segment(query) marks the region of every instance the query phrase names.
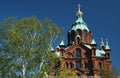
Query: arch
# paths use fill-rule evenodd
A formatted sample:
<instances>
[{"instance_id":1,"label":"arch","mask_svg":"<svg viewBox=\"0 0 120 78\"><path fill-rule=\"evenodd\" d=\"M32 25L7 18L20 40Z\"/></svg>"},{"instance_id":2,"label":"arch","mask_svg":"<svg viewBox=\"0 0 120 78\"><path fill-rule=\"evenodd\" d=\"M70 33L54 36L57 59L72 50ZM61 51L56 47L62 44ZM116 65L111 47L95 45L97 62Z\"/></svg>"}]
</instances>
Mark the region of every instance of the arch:
<instances>
[{"instance_id":1,"label":"arch","mask_svg":"<svg viewBox=\"0 0 120 78\"><path fill-rule=\"evenodd\" d=\"M69 68L69 63L67 61L65 64L65 68Z\"/></svg>"},{"instance_id":2,"label":"arch","mask_svg":"<svg viewBox=\"0 0 120 78\"><path fill-rule=\"evenodd\" d=\"M81 51L78 47L76 50L76 57L81 57Z\"/></svg>"},{"instance_id":3,"label":"arch","mask_svg":"<svg viewBox=\"0 0 120 78\"><path fill-rule=\"evenodd\" d=\"M70 69L73 69L74 67L74 65L71 61L70 63Z\"/></svg>"},{"instance_id":4,"label":"arch","mask_svg":"<svg viewBox=\"0 0 120 78\"><path fill-rule=\"evenodd\" d=\"M87 30L85 29L83 29L83 32L87 32Z\"/></svg>"},{"instance_id":5,"label":"arch","mask_svg":"<svg viewBox=\"0 0 120 78\"><path fill-rule=\"evenodd\" d=\"M103 63L99 62L99 69L102 69L102 64Z\"/></svg>"},{"instance_id":6,"label":"arch","mask_svg":"<svg viewBox=\"0 0 120 78\"><path fill-rule=\"evenodd\" d=\"M81 68L81 64L80 61L76 61L76 68L79 68L77 69Z\"/></svg>"},{"instance_id":7,"label":"arch","mask_svg":"<svg viewBox=\"0 0 120 78\"><path fill-rule=\"evenodd\" d=\"M81 29L77 29L78 34L81 36L82 32Z\"/></svg>"},{"instance_id":8,"label":"arch","mask_svg":"<svg viewBox=\"0 0 120 78\"><path fill-rule=\"evenodd\" d=\"M77 38L77 44L81 43L80 42L80 38L78 36Z\"/></svg>"}]
</instances>

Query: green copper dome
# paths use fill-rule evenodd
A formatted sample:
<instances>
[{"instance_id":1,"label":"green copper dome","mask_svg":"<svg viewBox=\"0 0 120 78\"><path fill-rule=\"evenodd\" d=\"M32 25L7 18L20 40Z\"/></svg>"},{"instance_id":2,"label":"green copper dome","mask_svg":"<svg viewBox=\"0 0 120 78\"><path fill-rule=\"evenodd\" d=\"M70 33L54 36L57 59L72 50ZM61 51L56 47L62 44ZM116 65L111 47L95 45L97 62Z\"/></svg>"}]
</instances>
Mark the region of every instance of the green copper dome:
<instances>
[{"instance_id":1,"label":"green copper dome","mask_svg":"<svg viewBox=\"0 0 120 78\"><path fill-rule=\"evenodd\" d=\"M83 21L82 16L78 17L73 25L72 30L77 30L78 29L85 30L89 31L89 30L86 23Z\"/></svg>"},{"instance_id":2,"label":"green copper dome","mask_svg":"<svg viewBox=\"0 0 120 78\"><path fill-rule=\"evenodd\" d=\"M76 14L77 18L72 27L72 30L78 30L76 29L85 30L89 31L89 30L86 23L84 21L82 17L82 12L80 10L80 5L78 5L78 10Z\"/></svg>"}]
</instances>

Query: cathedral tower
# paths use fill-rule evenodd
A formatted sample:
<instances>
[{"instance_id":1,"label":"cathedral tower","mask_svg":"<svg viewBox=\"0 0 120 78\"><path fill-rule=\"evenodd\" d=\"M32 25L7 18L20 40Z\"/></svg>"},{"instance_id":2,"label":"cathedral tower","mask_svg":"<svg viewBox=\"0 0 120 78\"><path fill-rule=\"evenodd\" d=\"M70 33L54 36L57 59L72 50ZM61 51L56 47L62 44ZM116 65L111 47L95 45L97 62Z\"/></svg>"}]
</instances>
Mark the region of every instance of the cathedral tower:
<instances>
[{"instance_id":1,"label":"cathedral tower","mask_svg":"<svg viewBox=\"0 0 120 78\"><path fill-rule=\"evenodd\" d=\"M73 22L71 30L68 33L68 44L66 47L64 41L61 41L60 45L56 48L56 53L58 56L63 58L63 61L60 62L60 66L63 68L71 69L73 71L79 76L94 76L94 78L95 78L101 75L101 74L100 70L104 68L105 67L107 67L110 71L111 69L111 65L110 52L111 50L108 44L108 40L106 38L106 47L105 45L102 37L101 42L100 49L97 49L97 42L96 44L95 39L92 38L92 34L90 30L89 30L87 25L84 21L83 18L83 14L80 9L80 5L78 5L78 11L76 13L76 17L77 17L74 23Z\"/></svg>"},{"instance_id":2,"label":"cathedral tower","mask_svg":"<svg viewBox=\"0 0 120 78\"><path fill-rule=\"evenodd\" d=\"M77 18L75 22L73 23L72 28L68 33L68 46L74 44L78 44L82 43L86 44L90 44L92 40L92 35L88 28L86 23L84 21L82 15L83 17L83 14L80 9L80 5L78 5L78 11L76 12L76 16Z\"/></svg>"}]
</instances>

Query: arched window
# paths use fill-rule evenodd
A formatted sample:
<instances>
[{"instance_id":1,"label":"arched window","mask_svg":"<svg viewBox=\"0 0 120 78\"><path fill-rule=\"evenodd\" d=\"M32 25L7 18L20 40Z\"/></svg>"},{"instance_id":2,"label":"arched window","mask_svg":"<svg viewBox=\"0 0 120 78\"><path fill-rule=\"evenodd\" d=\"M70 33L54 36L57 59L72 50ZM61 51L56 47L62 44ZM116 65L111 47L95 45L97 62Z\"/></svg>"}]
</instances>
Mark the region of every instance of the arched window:
<instances>
[{"instance_id":1,"label":"arched window","mask_svg":"<svg viewBox=\"0 0 120 78\"><path fill-rule=\"evenodd\" d=\"M86 62L84 62L85 66L85 69L89 68L88 67L88 63Z\"/></svg>"},{"instance_id":2,"label":"arched window","mask_svg":"<svg viewBox=\"0 0 120 78\"><path fill-rule=\"evenodd\" d=\"M81 38L77 37L77 43L78 41L77 45L78 44L80 43L80 39Z\"/></svg>"},{"instance_id":3,"label":"arched window","mask_svg":"<svg viewBox=\"0 0 120 78\"><path fill-rule=\"evenodd\" d=\"M99 69L103 68L102 67L102 63L100 61L99 63Z\"/></svg>"},{"instance_id":4,"label":"arched window","mask_svg":"<svg viewBox=\"0 0 120 78\"><path fill-rule=\"evenodd\" d=\"M81 36L82 32L80 29L77 29L79 35Z\"/></svg>"},{"instance_id":5,"label":"arched window","mask_svg":"<svg viewBox=\"0 0 120 78\"><path fill-rule=\"evenodd\" d=\"M76 57L81 57L81 50L80 49L76 49Z\"/></svg>"},{"instance_id":6,"label":"arched window","mask_svg":"<svg viewBox=\"0 0 120 78\"><path fill-rule=\"evenodd\" d=\"M81 64L80 61L76 61L76 68L81 68Z\"/></svg>"},{"instance_id":7,"label":"arched window","mask_svg":"<svg viewBox=\"0 0 120 78\"><path fill-rule=\"evenodd\" d=\"M73 69L74 68L74 64L70 62L70 69Z\"/></svg>"},{"instance_id":8,"label":"arched window","mask_svg":"<svg viewBox=\"0 0 120 78\"><path fill-rule=\"evenodd\" d=\"M65 64L66 69L67 68L69 68L69 65L67 61Z\"/></svg>"}]
</instances>

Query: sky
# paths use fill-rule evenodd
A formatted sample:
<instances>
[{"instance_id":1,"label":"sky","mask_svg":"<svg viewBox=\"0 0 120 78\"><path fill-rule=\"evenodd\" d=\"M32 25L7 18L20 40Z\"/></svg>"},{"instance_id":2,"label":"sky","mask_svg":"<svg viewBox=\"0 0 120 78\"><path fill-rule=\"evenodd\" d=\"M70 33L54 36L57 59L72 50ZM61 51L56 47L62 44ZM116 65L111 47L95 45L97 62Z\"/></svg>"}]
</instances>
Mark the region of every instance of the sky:
<instances>
[{"instance_id":1,"label":"sky","mask_svg":"<svg viewBox=\"0 0 120 78\"><path fill-rule=\"evenodd\" d=\"M100 45L101 38L104 38L104 42L106 38L108 38L110 49L111 47L111 55L112 65L118 69L120 69L120 34L120 0L0 0L0 21L2 21L6 18L10 16L15 16L21 19L22 18L28 17L35 16L40 19L43 20L44 18L48 18L52 20L53 22L59 26L64 28L65 29L65 33L64 40L67 45L67 33L70 29L71 31L72 24L76 19L76 13L78 8L77 5L80 4L81 6L81 10L83 13L83 18L85 22L86 22L89 29L92 33L93 37L97 43L98 48Z\"/></svg>"}]
</instances>

